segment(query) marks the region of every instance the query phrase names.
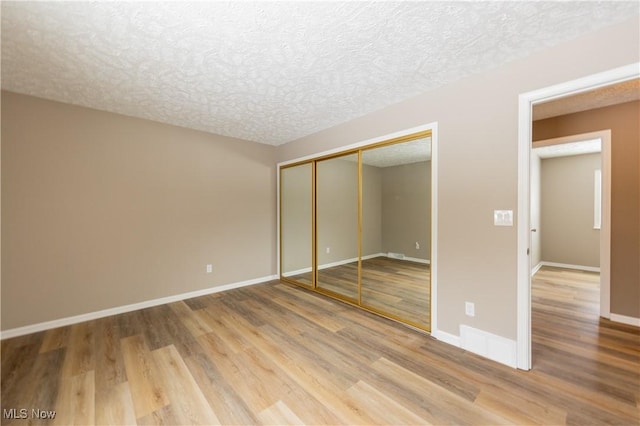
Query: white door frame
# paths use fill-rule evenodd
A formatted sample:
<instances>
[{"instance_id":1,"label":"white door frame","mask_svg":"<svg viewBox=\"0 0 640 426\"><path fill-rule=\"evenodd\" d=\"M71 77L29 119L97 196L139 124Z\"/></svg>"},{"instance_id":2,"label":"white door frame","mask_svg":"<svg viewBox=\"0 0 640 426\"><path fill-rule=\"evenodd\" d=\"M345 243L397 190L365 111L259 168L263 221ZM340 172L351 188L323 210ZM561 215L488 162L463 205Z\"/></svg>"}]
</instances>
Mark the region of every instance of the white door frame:
<instances>
[{"instance_id":1,"label":"white door frame","mask_svg":"<svg viewBox=\"0 0 640 426\"><path fill-rule=\"evenodd\" d=\"M533 91L520 94L519 99L518 146L518 182L517 243L517 368L525 370L530 370L532 365L531 348L531 295L530 278L531 266L528 251L530 247L530 160L532 145L532 108L534 104L567 96L640 77L640 63L634 63L622 67Z\"/></svg>"}]
</instances>

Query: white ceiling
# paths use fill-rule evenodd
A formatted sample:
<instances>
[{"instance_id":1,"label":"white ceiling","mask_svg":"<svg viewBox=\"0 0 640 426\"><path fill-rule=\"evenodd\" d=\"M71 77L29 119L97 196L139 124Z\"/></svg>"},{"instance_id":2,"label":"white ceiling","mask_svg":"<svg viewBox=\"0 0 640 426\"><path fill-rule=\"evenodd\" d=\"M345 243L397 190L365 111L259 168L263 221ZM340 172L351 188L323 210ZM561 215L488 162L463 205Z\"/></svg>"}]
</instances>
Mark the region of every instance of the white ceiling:
<instances>
[{"instance_id":1,"label":"white ceiling","mask_svg":"<svg viewBox=\"0 0 640 426\"><path fill-rule=\"evenodd\" d=\"M274 145L282 144L366 114L424 92L635 16L639 13L639 2L354 2L2 2L2 89Z\"/></svg>"}]
</instances>

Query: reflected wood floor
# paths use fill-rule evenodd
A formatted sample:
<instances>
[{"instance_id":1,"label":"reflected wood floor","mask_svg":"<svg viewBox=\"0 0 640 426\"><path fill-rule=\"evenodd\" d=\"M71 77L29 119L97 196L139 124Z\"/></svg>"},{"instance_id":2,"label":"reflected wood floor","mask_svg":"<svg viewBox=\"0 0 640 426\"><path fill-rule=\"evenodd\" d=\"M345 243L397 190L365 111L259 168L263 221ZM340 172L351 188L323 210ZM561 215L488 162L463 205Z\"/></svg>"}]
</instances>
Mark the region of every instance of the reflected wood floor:
<instances>
[{"instance_id":1,"label":"reflected wood floor","mask_svg":"<svg viewBox=\"0 0 640 426\"><path fill-rule=\"evenodd\" d=\"M595 275L545 268L534 280L534 369L529 372L518 371L481 358L402 325L303 289L277 282L242 288L2 341L2 408L56 410L55 420L3 418L3 424L309 424L612 424L637 425L639 421L640 329L597 319L593 314Z\"/></svg>"},{"instance_id":2,"label":"reflected wood floor","mask_svg":"<svg viewBox=\"0 0 640 426\"><path fill-rule=\"evenodd\" d=\"M426 264L384 257L378 257L362 260L362 305L408 321L428 329L430 328L430 266ZM357 302L358 298L357 279L357 262L350 263L320 270L317 287L339 294ZM289 278L307 285L312 285L311 272L289 277Z\"/></svg>"}]
</instances>

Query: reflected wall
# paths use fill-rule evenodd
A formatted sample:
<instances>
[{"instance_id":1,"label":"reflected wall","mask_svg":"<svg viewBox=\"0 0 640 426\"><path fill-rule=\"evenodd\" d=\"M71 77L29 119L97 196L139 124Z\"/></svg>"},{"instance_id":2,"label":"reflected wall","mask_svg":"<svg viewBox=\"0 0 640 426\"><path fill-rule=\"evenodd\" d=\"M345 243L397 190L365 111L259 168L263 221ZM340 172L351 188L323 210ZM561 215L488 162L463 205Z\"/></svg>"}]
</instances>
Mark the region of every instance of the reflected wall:
<instances>
[{"instance_id":1,"label":"reflected wall","mask_svg":"<svg viewBox=\"0 0 640 426\"><path fill-rule=\"evenodd\" d=\"M430 139L426 138L398 144L378 147L362 151L363 167L377 168L377 186L366 184L374 173L363 173L362 198L363 214L363 229L371 229L370 218L372 214L367 214L367 209L379 208L379 224L380 246L379 255L368 257L364 255L361 265L361 305L383 314L423 328L430 329L430 266L431 244L431 182ZM374 200L379 200L379 207L374 207ZM361 238L366 239L364 231Z\"/></svg>"},{"instance_id":2,"label":"reflected wall","mask_svg":"<svg viewBox=\"0 0 640 426\"><path fill-rule=\"evenodd\" d=\"M358 154L353 154L324 160L316 162L316 248L318 269L317 274L317 288L341 295L353 301L358 299L358 273L357 269L359 252L358 244Z\"/></svg>"}]
</instances>

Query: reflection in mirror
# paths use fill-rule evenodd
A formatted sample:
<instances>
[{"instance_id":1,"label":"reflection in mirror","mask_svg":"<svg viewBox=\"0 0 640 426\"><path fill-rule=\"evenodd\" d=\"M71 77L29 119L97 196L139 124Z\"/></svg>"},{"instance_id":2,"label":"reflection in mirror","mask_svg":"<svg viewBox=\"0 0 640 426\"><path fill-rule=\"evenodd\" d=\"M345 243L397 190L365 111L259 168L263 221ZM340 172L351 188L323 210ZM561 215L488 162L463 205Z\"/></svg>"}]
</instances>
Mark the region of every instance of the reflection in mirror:
<instances>
[{"instance_id":1,"label":"reflection in mirror","mask_svg":"<svg viewBox=\"0 0 640 426\"><path fill-rule=\"evenodd\" d=\"M431 139L427 138L369 149L362 152L362 247L361 302L363 306L423 328L430 329L431 186Z\"/></svg>"},{"instance_id":2,"label":"reflection in mirror","mask_svg":"<svg viewBox=\"0 0 640 426\"><path fill-rule=\"evenodd\" d=\"M281 266L282 276L307 286L312 287L312 162L281 169Z\"/></svg>"},{"instance_id":3,"label":"reflection in mirror","mask_svg":"<svg viewBox=\"0 0 640 426\"><path fill-rule=\"evenodd\" d=\"M358 273L358 154L353 154L319 161L316 164L316 230L317 245L316 249L318 266L316 288L328 291L353 301L357 301L358 295L357 281Z\"/></svg>"}]
</instances>

